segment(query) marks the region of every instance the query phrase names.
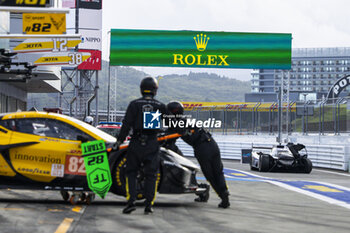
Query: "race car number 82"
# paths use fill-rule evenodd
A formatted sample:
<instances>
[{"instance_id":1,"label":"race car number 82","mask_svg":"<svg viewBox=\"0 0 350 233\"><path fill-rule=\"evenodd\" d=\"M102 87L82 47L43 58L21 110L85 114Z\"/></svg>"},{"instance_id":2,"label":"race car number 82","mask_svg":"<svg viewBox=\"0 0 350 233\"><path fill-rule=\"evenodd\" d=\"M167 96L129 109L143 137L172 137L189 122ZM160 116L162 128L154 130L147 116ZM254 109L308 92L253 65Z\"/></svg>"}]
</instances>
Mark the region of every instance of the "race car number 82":
<instances>
[{"instance_id":1,"label":"race car number 82","mask_svg":"<svg viewBox=\"0 0 350 233\"><path fill-rule=\"evenodd\" d=\"M67 155L66 159L65 174L83 175L86 175L85 165L84 162L84 158L80 156L75 156Z\"/></svg>"},{"instance_id":2,"label":"race car number 82","mask_svg":"<svg viewBox=\"0 0 350 233\"><path fill-rule=\"evenodd\" d=\"M28 26L25 28L25 32L50 32L51 26L51 24L49 23L42 23L44 24L39 23L35 23L33 24L31 25L33 26Z\"/></svg>"}]
</instances>

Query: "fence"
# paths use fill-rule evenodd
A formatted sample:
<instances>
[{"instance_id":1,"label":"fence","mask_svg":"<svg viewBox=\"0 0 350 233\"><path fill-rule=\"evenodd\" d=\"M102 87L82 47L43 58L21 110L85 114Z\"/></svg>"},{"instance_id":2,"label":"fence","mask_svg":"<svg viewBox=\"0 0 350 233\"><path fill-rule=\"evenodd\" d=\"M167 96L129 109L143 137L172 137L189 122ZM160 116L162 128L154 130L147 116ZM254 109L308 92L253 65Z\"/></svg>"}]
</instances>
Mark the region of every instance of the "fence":
<instances>
[{"instance_id":1,"label":"fence","mask_svg":"<svg viewBox=\"0 0 350 233\"><path fill-rule=\"evenodd\" d=\"M282 132L290 134L294 132L298 132L303 134L316 133L323 135L326 134L338 134L350 132L350 98L346 97L327 101L324 100L314 101L292 102L287 105L282 106ZM210 130L227 134L250 134L265 133L274 134L278 133L278 103L243 103L233 107L229 104L222 106L191 106L186 108L186 113L197 119L201 120L205 120L209 118L214 118L222 121L222 127Z\"/></svg>"},{"instance_id":2,"label":"fence","mask_svg":"<svg viewBox=\"0 0 350 233\"><path fill-rule=\"evenodd\" d=\"M341 170L345 171L348 170L350 155L350 146L346 145L350 130L350 117L349 113L350 105L350 98L341 98L336 100L324 101L326 100L316 101L290 102L289 105L282 106L282 131L284 135L288 134L290 138L295 137L294 142L298 142L306 145L310 159L315 167L320 167ZM271 146L277 142L275 136L278 132L278 103L243 103L238 105L212 106L193 106L185 112L198 120L206 120L209 118L214 118L222 121L221 128L208 129L214 133L221 151L222 158L227 159L241 160L241 149L248 149L253 146ZM193 149L181 140L178 140L178 145L185 155L189 156L193 156ZM120 121L123 117L125 113L121 110L116 112L111 112L111 120L116 121ZM107 119L107 111L99 111L100 119Z\"/></svg>"}]
</instances>

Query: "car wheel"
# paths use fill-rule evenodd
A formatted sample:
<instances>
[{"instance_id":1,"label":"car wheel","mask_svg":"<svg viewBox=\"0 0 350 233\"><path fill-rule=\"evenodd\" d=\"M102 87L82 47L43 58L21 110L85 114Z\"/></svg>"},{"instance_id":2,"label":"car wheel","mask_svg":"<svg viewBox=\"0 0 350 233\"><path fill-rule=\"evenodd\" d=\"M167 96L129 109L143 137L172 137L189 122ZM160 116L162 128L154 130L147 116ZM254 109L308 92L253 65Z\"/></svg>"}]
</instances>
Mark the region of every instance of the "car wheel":
<instances>
[{"instance_id":1,"label":"car wheel","mask_svg":"<svg viewBox=\"0 0 350 233\"><path fill-rule=\"evenodd\" d=\"M111 191L115 194L119 195L126 196L126 186L125 188L126 181L125 177L126 163L126 153L122 153L124 154L121 154L118 160L113 163L111 174L112 172L112 182Z\"/></svg>"},{"instance_id":2,"label":"car wheel","mask_svg":"<svg viewBox=\"0 0 350 233\"><path fill-rule=\"evenodd\" d=\"M270 160L269 155L265 154L261 154L260 156L259 163L259 171L262 172L267 172L269 170L270 166Z\"/></svg>"},{"instance_id":3,"label":"car wheel","mask_svg":"<svg viewBox=\"0 0 350 233\"><path fill-rule=\"evenodd\" d=\"M126 196L126 161L127 163L126 153L125 153L120 156L120 157L115 163L113 166L112 171L112 183L111 192L118 195L125 196ZM143 172L141 168L141 170L137 175L137 179L136 188L137 195L136 196L138 200L143 199L144 199L143 191L144 189L145 177ZM158 185L161 177L160 173L160 171L157 175L157 179L156 181Z\"/></svg>"},{"instance_id":4,"label":"car wheel","mask_svg":"<svg viewBox=\"0 0 350 233\"><path fill-rule=\"evenodd\" d=\"M252 165L253 163L253 156L251 156L250 165L250 170L255 171L259 170L257 169L259 168L257 168Z\"/></svg>"},{"instance_id":5,"label":"car wheel","mask_svg":"<svg viewBox=\"0 0 350 233\"><path fill-rule=\"evenodd\" d=\"M72 205L76 205L79 201L80 198L79 195L74 194L70 197L69 201Z\"/></svg>"},{"instance_id":6,"label":"car wheel","mask_svg":"<svg viewBox=\"0 0 350 233\"><path fill-rule=\"evenodd\" d=\"M194 200L197 202L207 202L210 196L209 189L210 191L210 186L207 184L202 183L197 186L200 188L205 188L206 190L205 192L197 195L198 197Z\"/></svg>"},{"instance_id":7,"label":"car wheel","mask_svg":"<svg viewBox=\"0 0 350 233\"><path fill-rule=\"evenodd\" d=\"M69 193L67 192L69 191L65 191L61 190L60 193L64 201L68 201L70 197Z\"/></svg>"},{"instance_id":8,"label":"car wheel","mask_svg":"<svg viewBox=\"0 0 350 233\"><path fill-rule=\"evenodd\" d=\"M85 200L87 205L90 205L93 201L95 198L95 194L94 193L91 193L87 194L86 200Z\"/></svg>"},{"instance_id":9,"label":"car wheel","mask_svg":"<svg viewBox=\"0 0 350 233\"><path fill-rule=\"evenodd\" d=\"M304 160L305 170L304 168L305 173L311 173L313 165L312 164L311 160L307 158Z\"/></svg>"},{"instance_id":10,"label":"car wheel","mask_svg":"<svg viewBox=\"0 0 350 233\"><path fill-rule=\"evenodd\" d=\"M251 164L250 166L250 170L255 171L259 170L257 169L259 168L253 167Z\"/></svg>"}]
</instances>

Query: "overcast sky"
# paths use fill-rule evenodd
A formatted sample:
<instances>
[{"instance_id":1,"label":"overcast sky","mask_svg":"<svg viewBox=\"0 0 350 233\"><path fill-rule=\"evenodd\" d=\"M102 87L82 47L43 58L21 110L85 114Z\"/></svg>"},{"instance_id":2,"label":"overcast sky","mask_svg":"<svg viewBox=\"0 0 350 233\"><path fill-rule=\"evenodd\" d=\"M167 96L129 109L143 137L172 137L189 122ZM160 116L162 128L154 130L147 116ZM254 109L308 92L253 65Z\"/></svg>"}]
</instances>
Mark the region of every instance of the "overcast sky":
<instances>
[{"instance_id":1,"label":"overcast sky","mask_svg":"<svg viewBox=\"0 0 350 233\"><path fill-rule=\"evenodd\" d=\"M103 39L104 58L108 60L107 44L106 35L111 28L120 29L148 29L181 30L224 31L233 32L259 32L292 33L293 38L292 43L292 48L327 47L350 47L350 0L344 0L229 0L107 0L103 0ZM250 70L225 69L221 70L217 69L158 68L143 67L138 69L155 76L173 73L204 72L215 73L242 80L250 80Z\"/></svg>"}]
</instances>

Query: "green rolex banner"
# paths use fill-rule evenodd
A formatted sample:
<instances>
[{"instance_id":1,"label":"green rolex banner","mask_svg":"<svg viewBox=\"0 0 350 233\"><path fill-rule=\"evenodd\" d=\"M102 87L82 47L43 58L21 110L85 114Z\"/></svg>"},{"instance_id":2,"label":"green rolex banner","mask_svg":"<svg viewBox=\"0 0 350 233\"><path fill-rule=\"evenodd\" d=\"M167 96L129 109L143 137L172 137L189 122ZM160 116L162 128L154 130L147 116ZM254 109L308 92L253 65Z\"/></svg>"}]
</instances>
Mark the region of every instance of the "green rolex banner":
<instances>
[{"instance_id":1,"label":"green rolex banner","mask_svg":"<svg viewBox=\"0 0 350 233\"><path fill-rule=\"evenodd\" d=\"M84 143L81 144L83 157L84 157L84 162L86 170L88 185L91 190L97 194L103 199L107 193L112 185L112 181L111 174L109 166L108 157L106 151L105 143L102 139L97 141L93 141Z\"/></svg>"},{"instance_id":2,"label":"green rolex banner","mask_svg":"<svg viewBox=\"0 0 350 233\"><path fill-rule=\"evenodd\" d=\"M142 66L187 67L220 68L238 68L261 69L291 69L291 43L292 35L285 33L252 33L230 32L200 31L174 31L152 30L143 30L111 29L110 59L110 66Z\"/></svg>"}]
</instances>

